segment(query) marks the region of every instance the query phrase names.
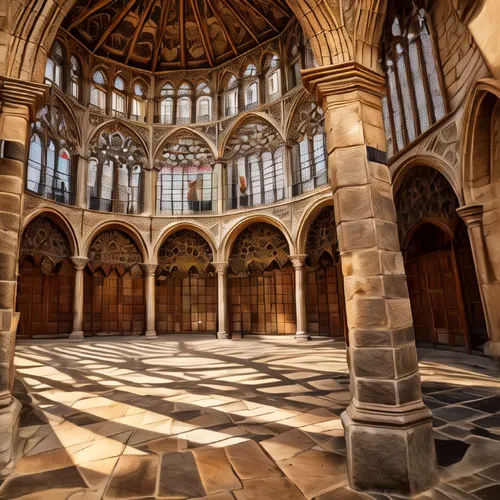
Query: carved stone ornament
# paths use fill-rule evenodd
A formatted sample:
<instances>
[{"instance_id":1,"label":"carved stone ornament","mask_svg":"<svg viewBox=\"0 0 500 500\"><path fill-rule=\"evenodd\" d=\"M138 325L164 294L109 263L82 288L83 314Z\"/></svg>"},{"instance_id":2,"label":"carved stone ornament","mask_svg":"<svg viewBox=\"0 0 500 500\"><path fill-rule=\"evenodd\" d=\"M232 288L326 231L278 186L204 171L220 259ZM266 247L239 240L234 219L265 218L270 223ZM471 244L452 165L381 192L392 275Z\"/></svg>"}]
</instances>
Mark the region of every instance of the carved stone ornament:
<instances>
[{"instance_id":1,"label":"carved stone ornament","mask_svg":"<svg viewBox=\"0 0 500 500\"><path fill-rule=\"evenodd\" d=\"M312 138L318 134L324 133L324 122L325 118L324 113L321 107L319 107L310 94L305 94L301 101L298 105L295 110L290 124L288 141L292 143L300 142L307 137Z\"/></svg>"},{"instance_id":2,"label":"carved stone ornament","mask_svg":"<svg viewBox=\"0 0 500 500\"><path fill-rule=\"evenodd\" d=\"M336 256L337 236L334 215L334 210L331 205L322 209L320 213L312 223L309 229L306 241L306 252L309 257L308 263L313 267L321 265L322 256L326 253L335 261L337 260Z\"/></svg>"},{"instance_id":3,"label":"carved stone ornament","mask_svg":"<svg viewBox=\"0 0 500 500\"><path fill-rule=\"evenodd\" d=\"M244 230L236 239L232 246L229 260L230 272L233 275L261 275L265 272L283 268L289 261L289 246L287 241L281 231L271 225L264 223L255 223Z\"/></svg>"},{"instance_id":4,"label":"carved stone ornament","mask_svg":"<svg viewBox=\"0 0 500 500\"><path fill-rule=\"evenodd\" d=\"M146 276L154 276L158 267L156 264L143 264L142 267Z\"/></svg>"},{"instance_id":5,"label":"carved stone ornament","mask_svg":"<svg viewBox=\"0 0 500 500\"><path fill-rule=\"evenodd\" d=\"M101 233L95 238L88 251L89 267L94 273L98 267L102 267L105 271L118 266L125 270L131 270L135 267L134 273L142 275L141 267L138 264L142 263L142 256L134 241L124 232L117 230L109 230Z\"/></svg>"},{"instance_id":6,"label":"carved stone ornament","mask_svg":"<svg viewBox=\"0 0 500 500\"><path fill-rule=\"evenodd\" d=\"M29 223L23 234L21 248L21 255L28 255L33 256L38 255L42 255L51 260L53 266L71 255L70 246L66 236L60 228L50 219L46 217L38 217Z\"/></svg>"},{"instance_id":7,"label":"carved stone ornament","mask_svg":"<svg viewBox=\"0 0 500 500\"><path fill-rule=\"evenodd\" d=\"M300 269L304 268L307 256L308 255L302 254L304 255L295 255L290 257L290 259L295 269Z\"/></svg>"},{"instance_id":8,"label":"carved stone ornament","mask_svg":"<svg viewBox=\"0 0 500 500\"><path fill-rule=\"evenodd\" d=\"M194 231L187 229L183 229L176 232L167 238L159 250L158 260L160 273L180 278L189 276L191 274L196 274L200 276L206 276L213 273L213 253L210 246L201 235Z\"/></svg>"},{"instance_id":9,"label":"carved stone ornament","mask_svg":"<svg viewBox=\"0 0 500 500\"><path fill-rule=\"evenodd\" d=\"M218 263L214 263L214 266L217 274L226 274L228 270L229 266L229 263L227 262L220 262Z\"/></svg>"},{"instance_id":10,"label":"carved stone ornament","mask_svg":"<svg viewBox=\"0 0 500 500\"><path fill-rule=\"evenodd\" d=\"M170 136L162 147L160 152L155 159L154 165L156 169L160 170L165 167L169 167L173 169L180 167L194 168L208 168L214 161L214 157L211 149L205 141L195 134L190 134L185 131L181 131Z\"/></svg>"},{"instance_id":11,"label":"carved stone ornament","mask_svg":"<svg viewBox=\"0 0 500 500\"><path fill-rule=\"evenodd\" d=\"M75 270L78 271L83 271L88 263L88 259L83 257L73 257L72 256L71 261Z\"/></svg>"}]
</instances>

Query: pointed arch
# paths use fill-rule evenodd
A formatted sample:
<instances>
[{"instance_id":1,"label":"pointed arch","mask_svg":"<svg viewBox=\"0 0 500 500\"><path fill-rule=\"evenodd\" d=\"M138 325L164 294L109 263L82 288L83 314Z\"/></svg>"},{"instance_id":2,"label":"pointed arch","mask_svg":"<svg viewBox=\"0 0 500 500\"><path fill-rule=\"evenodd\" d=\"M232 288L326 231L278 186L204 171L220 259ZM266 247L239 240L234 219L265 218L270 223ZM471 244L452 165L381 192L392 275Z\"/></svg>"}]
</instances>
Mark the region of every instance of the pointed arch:
<instances>
[{"instance_id":1,"label":"pointed arch","mask_svg":"<svg viewBox=\"0 0 500 500\"><path fill-rule=\"evenodd\" d=\"M325 207L334 206L332 197L327 195L323 198L316 200L309 205L303 213L299 222L299 227L296 240L295 247L297 250L297 254L306 254L306 243L310 227L317 217Z\"/></svg>"},{"instance_id":2,"label":"pointed arch","mask_svg":"<svg viewBox=\"0 0 500 500\"><path fill-rule=\"evenodd\" d=\"M195 136L204 141L211 151L214 157L217 158L218 154L216 145L206 136L197 130L195 129L184 127L175 127L166 135L158 145L155 150L152 156L154 162L155 161L163 148L169 141L178 137L184 137Z\"/></svg>"}]
</instances>

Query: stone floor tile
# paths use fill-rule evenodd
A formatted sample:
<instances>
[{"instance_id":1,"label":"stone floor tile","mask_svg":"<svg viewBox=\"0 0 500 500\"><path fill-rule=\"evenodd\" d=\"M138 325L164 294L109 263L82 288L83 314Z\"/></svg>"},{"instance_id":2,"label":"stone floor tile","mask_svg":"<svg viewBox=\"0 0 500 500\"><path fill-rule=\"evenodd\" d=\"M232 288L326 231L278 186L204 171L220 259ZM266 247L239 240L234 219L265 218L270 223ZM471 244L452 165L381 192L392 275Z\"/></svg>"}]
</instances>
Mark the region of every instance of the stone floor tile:
<instances>
[{"instance_id":1,"label":"stone floor tile","mask_svg":"<svg viewBox=\"0 0 500 500\"><path fill-rule=\"evenodd\" d=\"M312 450L308 450L286 460L281 460L277 462L279 466L289 479L293 481L307 498L311 499L319 495L336 487L348 486L347 465L346 459L339 455L322 451Z\"/></svg>"},{"instance_id":2,"label":"stone floor tile","mask_svg":"<svg viewBox=\"0 0 500 500\"><path fill-rule=\"evenodd\" d=\"M374 498L367 494L362 493L354 491L347 487L341 487L317 496L315 500L371 500Z\"/></svg>"},{"instance_id":3,"label":"stone floor tile","mask_svg":"<svg viewBox=\"0 0 500 500\"><path fill-rule=\"evenodd\" d=\"M247 441L242 443L227 447L225 451L233 467L240 479L250 479L265 478L273 476L280 476L281 473L274 463L268 458L257 443L253 441Z\"/></svg>"},{"instance_id":4,"label":"stone floor tile","mask_svg":"<svg viewBox=\"0 0 500 500\"><path fill-rule=\"evenodd\" d=\"M479 471L478 474L479 474L496 482L500 483L500 463L493 466Z\"/></svg>"},{"instance_id":5,"label":"stone floor tile","mask_svg":"<svg viewBox=\"0 0 500 500\"><path fill-rule=\"evenodd\" d=\"M242 490L235 491L234 494L237 500L269 500L273 499L278 500L304 500L304 496L300 491L288 478L282 477L271 477L267 478L253 479L244 481L244 486Z\"/></svg>"},{"instance_id":6,"label":"stone floor tile","mask_svg":"<svg viewBox=\"0 0 500 500\"><path fill-rule=\"evenodd\" d=\"M104 498L109 499L138 498L154 497L155 493L157 471L159 460L156 455L142 456L136 456L124 455L120 457L117 465L112 474L112 477L106 490Z\"/></svg>"},{"instance_id":7,"label":"stone floor tile","mask_svg":"<svg viewBox=\"0 0 500 500\"><path fill-rule=\"evenodd\" d=\"M66 448L62 447L57 449L52 450L33 455L25 456L20 459L16 465L16 474L28 474L34 471L39 472L61 469L73 466L73 460Z\"/></svg>"},{"instance_id":8,"label":"stone floor tile","mask_svg":"<svg viewBox=\"0 0 500 500\"><path fill-rule=\"evenodd\" d=\"M195 459L191 452L187 452L181 453L176 452L163 454L159 471L159 485L158 496L163 497L188 498L206 496L206 492L200 477Z\"/></svg>"},{"instance_id":9,"label":"stone floor tile","mask_svg":"<svg viewBox=\"0 0 500 500\"><path fill-rule=\"evenodd\" d=\"M498 500L500 497L500 484L493 484L495 485L488 486L485 488L478 490L474 491L474 495L478 498L482 500Z\"/></svg>"},{"instance_id":10,"label":"stone floor tile","mask_svg":"<svg viewBox=\"0 0 500 500\"><path fill-rule=\"evenodd\" d=\"M234 473L231 465L223 448L218 449L209 449L200 451L194 450L193 452L201 479L206 491L209 495L241 489L242 485Z\"/></svg>"},{"instance_id":11,"label":"stone floor tile","mask_svg":"<svg viewBox=\"0 0 500 500\"><path fill-rule=\"evenodd\" d=\"M462 406L456 405L458 406L449 406L436 409L433 413L433 416L439 419L443 420L447 422L453 422L459 420L465 420L474 421L486 416L488 415L483 412Z\"/></svg>"},{"instance_id":12,"label":"stone floor tile","mask_svg":"<svg viewBox=\"0 0 500 500\"><path fill-rule=\"evenodd\" d=\"M291 458L299 453L310 449L317 444L309 438L309 437L298 429L294 429L267 440L261 442L260 444L275 461Z\"/></svg>"}]
</instances>

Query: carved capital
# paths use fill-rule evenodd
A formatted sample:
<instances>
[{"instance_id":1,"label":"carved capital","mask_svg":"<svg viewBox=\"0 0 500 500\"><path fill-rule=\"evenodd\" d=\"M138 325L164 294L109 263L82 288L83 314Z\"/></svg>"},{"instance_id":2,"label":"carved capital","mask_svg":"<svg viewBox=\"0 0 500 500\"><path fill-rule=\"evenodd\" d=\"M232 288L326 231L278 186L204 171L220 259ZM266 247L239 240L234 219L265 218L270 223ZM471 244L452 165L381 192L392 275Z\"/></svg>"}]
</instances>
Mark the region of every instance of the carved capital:
<instances>
[{"instance_id":1,"label":"carved capital","mask_svg":"<svg viewBox=\"0 0 500 500\"><path fill-rule=\"evenodd\" d=\"M2 105L7 104L12 108L28 108L28 121L34 121L36 117L37 112L40 107L49 101L49 91L50 87L47 85L29 82L10 78L2 77L0 80L0 102Z\"/></svg>"},{"instance_id":2,"label":"carved capital","mask_svg":"<svg viewBox=\"0 0 500 500\"><path fill-rule=\"evenodd\" d=\"M302 254L298 255L290 256L290 259L295 269L301 269L304 267L307 256L308 255Z\"/></svg>"},{"instance_id":3,"label":"carved capital","mask_svg":"<svg viewBox=\"0 0 500 500\"><path fill-rule=\"evenodd\" d=\"M220 263L215 263L213 264L218 275L219 274L224 274L227 272L229 265L229 263L227 262L218 262Z\"/></svg>"},{"instance_id":4,"label":"carved capital","mask_svg":"<svg viewBox=\"0 0 500 500\"><path fill-rule=\"evenodd\" d=\"M88 262L88 259L83 257L71 257L71 261L76 271L83 271Z\"/></svg>"},{"instance_id":5,"label":"carved capital","mask_svg":"<svg viewBox=\"0 0 500 500\"><path fill-rule=\"evenodd\" d=\"M155 264L143 264L142 266L144 273L148 276L154 276L156 272L158 266Z\"/></svg>"},{"instance_id":6,"label":"carved capital","mask_svg":"<svg viewBox=\"0 0 500 500\"><path fill-rule=\"evenodd\" d=\"M383 75L354 62L346 63L307 69L302 71L302 76L304 85L316 98L319 103L325 97L335 95L348 93L354 91L362 91L381 96L385 94L385 80Z\"/></svg>"},{"instance_id":7,"label":"carved capital","mask_svg":"<svg viewBox=\"0 0 500 500\"><path fill-rule=\"evenodd\" d=\"M456 210L457 214L463 219L468 228L478 227L482 226L483 220L483 205L478 204L476 205L469 205L461 207Z\"/></svg>"}]
</instances>

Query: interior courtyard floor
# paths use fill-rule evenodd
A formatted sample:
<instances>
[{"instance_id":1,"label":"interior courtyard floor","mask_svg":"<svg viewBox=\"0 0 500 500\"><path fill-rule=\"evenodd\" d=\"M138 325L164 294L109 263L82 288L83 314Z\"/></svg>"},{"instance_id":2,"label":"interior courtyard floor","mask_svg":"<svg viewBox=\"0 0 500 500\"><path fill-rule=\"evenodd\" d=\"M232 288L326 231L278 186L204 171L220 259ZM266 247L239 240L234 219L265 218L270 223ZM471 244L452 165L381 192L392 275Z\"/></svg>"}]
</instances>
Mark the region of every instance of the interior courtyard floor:
<instances>
[{"instance_id":1,"label":"interior courtyard floor","mask_svg":"<svg viewBox=\"0 0 500 500\"><path fill-rule=\"evenodd\" d=\"M345 345L327 340L298 344L291 338L216 340L207 337L165 336L149 340L142 338L93 338L78 342L64 340L21 343L16 348L16 397L22 402L19 455L16 467L0 480L0 499L32 499L205 498L214 500L383 499L400 497L352 492L348 486L345 445L340 415L350 400ZM419 349L424 399L434 414L434 432L439 468L439 484L418 498L439 500L500 499L500 366L488 358L441 350Z\"/></svg>"}]
</instances>

